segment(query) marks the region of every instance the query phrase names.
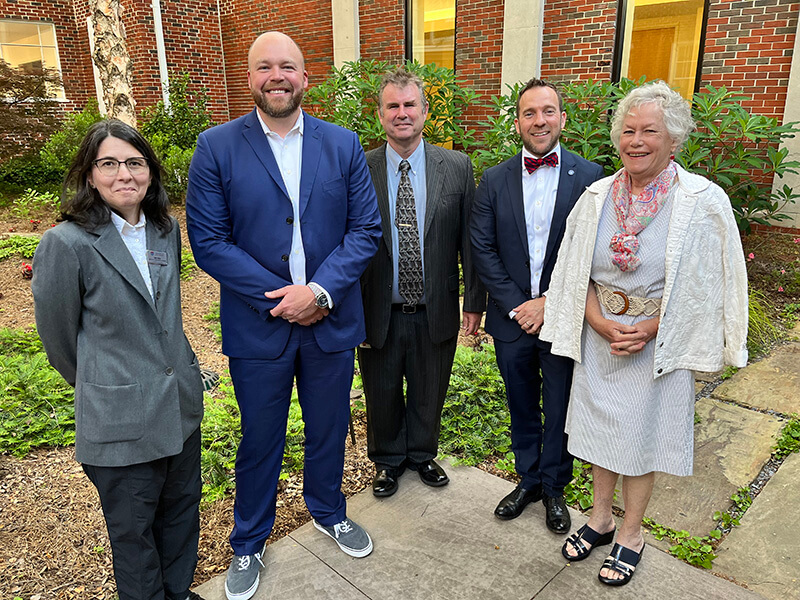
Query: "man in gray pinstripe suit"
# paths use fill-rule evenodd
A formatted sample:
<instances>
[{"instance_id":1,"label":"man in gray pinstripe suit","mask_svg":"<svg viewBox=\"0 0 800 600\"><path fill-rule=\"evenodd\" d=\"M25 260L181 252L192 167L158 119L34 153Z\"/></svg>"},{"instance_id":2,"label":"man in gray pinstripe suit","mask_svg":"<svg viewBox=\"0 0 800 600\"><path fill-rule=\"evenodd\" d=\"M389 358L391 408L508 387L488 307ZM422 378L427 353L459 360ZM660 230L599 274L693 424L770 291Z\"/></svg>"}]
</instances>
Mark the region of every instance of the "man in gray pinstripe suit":
<instances>
[{"instance_id":1,"label":"man in gray pinstripe suit","mask_svg":"<svg viewBox=\"0 0 800 600\"><path fill-rule=\"evenodd\" d=\"M383 76L379 96L379 118L387 135L387 143L366 155L377 196L382 222L382 240L378 251L361 278L367 337L357 352L366 396L368 424L368 456L377 465L372 491L377 497L390 496L397 490L399 477L406 467L417 471L423 483L436 487L446 485L450 479L434 459L437 455L440 418L454 356L459 326L459 253L462 261L465 287L463 329L469 335L477 330L485 304L485 292L472 265L468 223L475 188L471 161L465 154L428 144L421 139L428 107L422 80L400 68ZM404 378L408 389L404 398Z\"/></svg>"}]
</instances>

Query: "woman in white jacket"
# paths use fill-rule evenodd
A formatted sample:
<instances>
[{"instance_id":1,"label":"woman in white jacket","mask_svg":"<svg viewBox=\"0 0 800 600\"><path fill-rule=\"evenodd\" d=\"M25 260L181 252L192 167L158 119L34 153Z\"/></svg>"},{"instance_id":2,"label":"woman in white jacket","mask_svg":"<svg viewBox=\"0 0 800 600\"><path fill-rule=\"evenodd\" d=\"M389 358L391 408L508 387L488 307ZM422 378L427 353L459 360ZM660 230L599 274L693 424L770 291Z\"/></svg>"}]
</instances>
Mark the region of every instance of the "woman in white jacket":
<instances>
[{"instance_id":1,"label":"woman in white jacket","mask_svg":"<svg viewBox=\"0 0 800 600\"><path fill-rule=\"evenodd\" d=\"M672 157L695 127L687 101L661 81L634 88L620 103L612 119L611 138L622 159L623 170L590 186L578 201L569 218L547 296L541 338L552 343L552 352L576 360L566 426L570 453L593 464L594 506L589 522L568 539L561 552L570 561L584 560L595 546L610 544L615 535L612 502L617 479L622 474L625 517L616 542L598 577L607 585L623 585L630 581L644 546L640 525L651 494L656 470L682 476L692 474L694 394L692 370L717 371L725 364L744 366L747 361L746 339L748 315L746 270L740 239L728 197L717 185L676 165Z\"/></svg>"}]
</instances>

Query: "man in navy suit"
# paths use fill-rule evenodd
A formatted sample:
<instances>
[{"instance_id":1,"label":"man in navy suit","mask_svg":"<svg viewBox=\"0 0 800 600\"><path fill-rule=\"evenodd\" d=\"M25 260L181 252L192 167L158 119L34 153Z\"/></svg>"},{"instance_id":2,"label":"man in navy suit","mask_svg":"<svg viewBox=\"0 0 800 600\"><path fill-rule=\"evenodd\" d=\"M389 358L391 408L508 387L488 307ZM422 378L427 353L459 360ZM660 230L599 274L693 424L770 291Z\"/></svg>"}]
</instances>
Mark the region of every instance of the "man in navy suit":
<instances>
[{"instance_id":1,"label":"man in navy suit","mask_svg":"<svg viewBox=\"0 0 800 600\"><path fill-rule=\"evenodd\" d=\"M519 485L499 503L494 514L501 519L511 519L520 515L527 504L543 499L546 511L546 524L551 531L562 534L570 530L570 518L563 496L563 489L571 478L572 457L568 453L564 428L572 374L572 360L550 354L550 344L539 340L538 332L542 324L546 292L569 212L587 186L604 175L602 168L562 148L558 141L566 120L561 93L551 84L534 77L520 92L517 102L515 127L523 142L522 152L485 172L478 188L471 224L474 264L489 293L485 330L494 337L498 365L505 383L511 419L511 433L516 469L521 478Z\"/></svg>"},{"instance_id":2,"label":"man in navy suit","mask_svg":"<svg viewBox=\"0 0 800 600\"><path fill-rule=\"evenodd\" d=\"M275 521L276 491L284 451L287 416L295 378L305 426L304 498L317 528L330 537L349 555L362 558L372 552L372 543L367 533L348 517L341 487L355 347L366 338L359 278L378 247L381 231L377 201L361 145L355 133L311 117L299 108L309 80L300 48L285 34L270 31L255 39L248 54L248 83L257 108L249 114L200 134L190 170L186 205L189 236L198 265L220 282L220 306L224 353L229 357L230 371L241 414L242 436L236 459L235 525L230 538L235 555L225 580L228 600L246 600L256 592L265 544Z\"/></svg>"}]
</instances>

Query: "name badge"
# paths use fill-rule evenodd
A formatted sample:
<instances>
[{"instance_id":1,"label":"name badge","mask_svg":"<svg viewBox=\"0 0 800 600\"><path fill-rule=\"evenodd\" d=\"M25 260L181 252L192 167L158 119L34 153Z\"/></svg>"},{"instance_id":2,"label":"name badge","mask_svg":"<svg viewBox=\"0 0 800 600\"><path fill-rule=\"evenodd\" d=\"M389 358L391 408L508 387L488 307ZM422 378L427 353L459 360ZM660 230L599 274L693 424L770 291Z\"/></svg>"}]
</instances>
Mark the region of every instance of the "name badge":
<instances>
[{"instance_id":1,"label":"name badge","mask_svg":"<svg viewBox=\"0 0 800 600\"><path fill-rule=\"evenodd\" d=\"M156 265L161 266L165 266L168 264L167 259L167 253L159 251L147 250L147 260L148 264Z\"/></svg>"}]
</instances>

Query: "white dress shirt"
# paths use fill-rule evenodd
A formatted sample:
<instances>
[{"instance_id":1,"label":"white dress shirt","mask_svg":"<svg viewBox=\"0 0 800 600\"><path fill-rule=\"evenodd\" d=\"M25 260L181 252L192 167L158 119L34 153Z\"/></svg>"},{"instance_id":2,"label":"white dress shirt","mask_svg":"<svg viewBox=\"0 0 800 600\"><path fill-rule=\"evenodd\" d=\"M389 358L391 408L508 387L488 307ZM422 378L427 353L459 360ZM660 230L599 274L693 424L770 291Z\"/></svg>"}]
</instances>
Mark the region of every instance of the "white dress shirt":
<instances>
[{"instance_id":1,"label":"white dress shirt","mask_svg":"<svg viewBox=\"0 0 800 600\"><path fill-rule=\"evenodd\" d=\"M139 220L135 225L132 225L119 215L112 211L111 214L111 219L133 259L143 279L149 293L153 297L152 283L147 261L146 220L144 213L140 211Z\"/></svg>"},{"instance_id":2,"label":"white dress shirt","mask_svg":"<svg viewBox=\"0 0 800 600\"><path fill-rule=\"evenodd\" d=\"M259 122L267 139L280 172L287 192L292 205L293 215L293 231L291 249L289 255L289 269L293 284L300 285L306 285L306 262L303 243L299 210L299 198L302 163L302 156L304 125L304 116L301 110L296 122L284 138L271 130L261 117L260 113L256 111ZM325 289L315 283L318 288L323 291L328 300L328 306L333 307L333 300Z\"/></svg>"},{"instance_id":3,"label":"white dress shirt","mask_svg":"<svg viewBox=\"0 0 800 600\"><path fill-rule=\"evenodd\" d=\"M403 159L388 143L386 147L387 179L390 216L391 220L393 273L392 290L392 303L404 303L407 301L399 294L399 243L397 227L395 221L397 193L401 175L399 168L400 163ZM412 154L406 159L409 163L410 167L408 174L414 194L419 239L420 253L422 260L424 282L424 227L426 211L426 181L424 144L422 140ZM424 293L418 304L425 304L425 297Z\"/></svg>"}]
</instances>

